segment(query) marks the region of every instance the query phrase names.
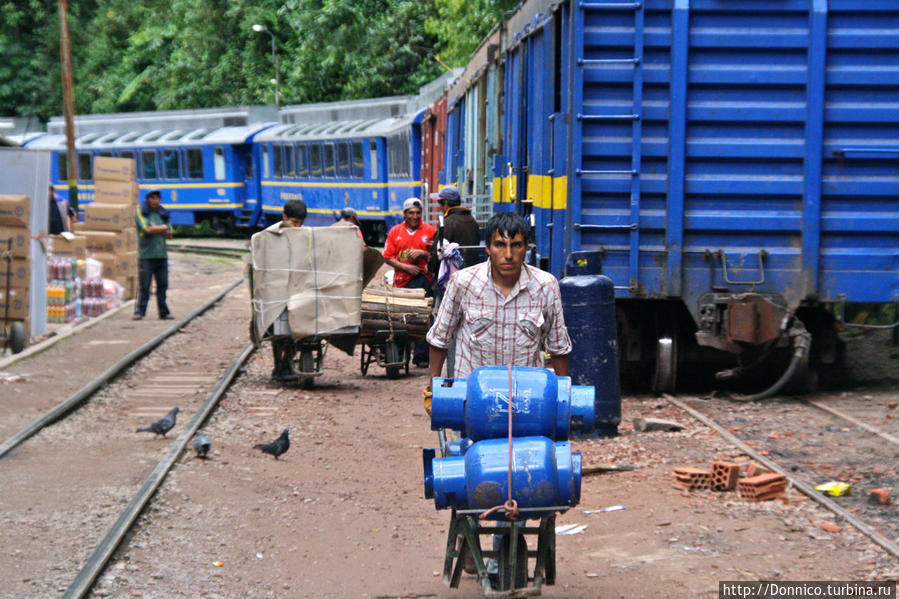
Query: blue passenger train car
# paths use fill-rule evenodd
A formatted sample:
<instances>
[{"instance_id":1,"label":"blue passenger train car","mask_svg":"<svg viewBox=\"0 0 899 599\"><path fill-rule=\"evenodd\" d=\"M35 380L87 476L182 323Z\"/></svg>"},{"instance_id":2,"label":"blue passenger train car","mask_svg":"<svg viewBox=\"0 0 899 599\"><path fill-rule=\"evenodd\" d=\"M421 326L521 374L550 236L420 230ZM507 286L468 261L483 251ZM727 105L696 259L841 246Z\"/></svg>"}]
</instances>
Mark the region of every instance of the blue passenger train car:
<instances>
[{"instance_id":1,"label":"blue passenger train car","mask_svg":"<svg viewBox=\"0 0 899 599\"><path fill-rule=\"evenodd\" d=\"M93 159L97 156L131 157L136 161L137 177L142 199L149 188L161 189L162 204L171 211L173 224L190 226L206 221L216 232L223 233L237 226L255 227L260 219L258 160L254 139L257 134L277 124L277 111L270 107L239 107L233 108L81 116L75 119L79 209L93 201ZM48 134L24 143L27 148L52 150L51 183L64 198L68 196L66 140L63 120L58 118L48 123Z\"/></svg>"},{"instance_id":2,"label":"blue passenger train car","mask_svg":"<svg viewBox=\"0 0 899 599\"><path fill-rule=\"evenodd\" d=\"M809 356L815 364L833 363L840 356L833 315L840 302L899 302L899 122L899 4L883 0L762 0L744 4L720 0L574 1L528 0L506 22L465 73L503 72L503 87L488 102L502 102L503 139L493 147L495 208L535 214L538 263L561 277L569 261L590 258L616 285L621 363L636 372L651 370L657 390L672 390L681 366L736 355L738 365L748 365L780 350L803 354L803 326L814 334ZM463 115L478 78L463 76L449 95L465 99L449 106L446 171L457 171L474 143L481 143ZM458 131L463 139L451 140L450 131Z\"/></svg>"}]
</instances>

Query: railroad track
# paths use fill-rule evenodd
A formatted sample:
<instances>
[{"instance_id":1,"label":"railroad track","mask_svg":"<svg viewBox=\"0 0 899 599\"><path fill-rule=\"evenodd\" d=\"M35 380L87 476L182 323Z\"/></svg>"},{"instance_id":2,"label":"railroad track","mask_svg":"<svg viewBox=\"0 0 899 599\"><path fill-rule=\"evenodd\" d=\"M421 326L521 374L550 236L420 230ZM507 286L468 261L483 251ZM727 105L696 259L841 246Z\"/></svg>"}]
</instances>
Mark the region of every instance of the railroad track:
<instances>
[{"instance_id":1,"label":"railroad track","mask_svg":"<svg viewBox=\"0 0 899 599\"><path fill-rule=\"evenodd\" d=\"M249 249L245 248L221 246L211 246L195 244L171 243L167 246L170 251L208 255L228 258L241 259L249 254Z\"/></svg>"},{"instance_id":2,"label":"railroad track","mask_svg":"<svg viewBox=\"0 0 899 599\"><path fill-rule=\"evenodd\" d=\"M91 382L0 445L0 487L7 491L0 496L0 513L4 516L5 544L11 551L12 571L23 576L9 576L3 586L14 596L44 596L60 594L67 598L85 597L111 556L207 417L254 349L245 342L248 299L242 281L236 281L185 318L122 359ZM152 422L176 405L181 408L177 425L165 439L134 431L137 426Z\"/></svg>"},{"instance_id":3,"label":"railroad track","mask_svg":"<svg viewBox=\"0 0 899 599\"><path fill-rule=\"evenodd\" d=\"M874 488L899 489L899 473L896 466L899 453L899 438L877 426L864 421L821 400L774 400L745 404L705 401L692 398L676 398L665 394L665 399L716 431L720 436L770 470L785 474L791 485L867 536L893 557L899 558L899 515L889 507L869 503L868 494ZM844 496L831 497L814 489L815 485L834 480L852 484L852 493ZM854 408L866 411L870 419L872 409L861 402L855 402ZM875 399L862 400L870 404Z\"/></svg>"}]
</instances>

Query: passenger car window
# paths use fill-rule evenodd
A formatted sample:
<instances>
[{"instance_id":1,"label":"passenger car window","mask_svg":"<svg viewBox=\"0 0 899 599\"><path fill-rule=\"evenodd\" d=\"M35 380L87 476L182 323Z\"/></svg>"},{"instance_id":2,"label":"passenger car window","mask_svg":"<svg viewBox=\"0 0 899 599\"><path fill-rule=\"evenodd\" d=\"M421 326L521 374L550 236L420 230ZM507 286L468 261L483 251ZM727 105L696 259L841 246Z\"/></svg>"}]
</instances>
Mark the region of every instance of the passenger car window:
<instances>
[{"instance_id":1,"label":"passenger car window","mask_svg":"<svg viewBox=\"0 0 899 599\"><path fill-rule=\"evenodd\" d=\"M303 178L308 177L308 149L306 145L302 144L297 146L296 150L297 166L297 170L298 176Z\"/></svg>"},{"instance_id":2,"label":"passenger car window","mask_svg":"<svg viewBox=\"0 0 899 599\"><path fill-rule=\"evenodd\" d=\"M379 174L379 169L377 147L377 142L374 140L370 140L370 178L374 180L378 178Z\"/></svg>"},{"instance_id":3,"label":"passenger car window","mask_svg":"<svg viewBox=\"0 0 899 599\"><path fill-rule=\"evenodd\" d=\"M226 167L225 162L224 149L220 147L216 147L213 154L214 160L214 174L215 180L220 181L224 180L225 178Z\"/></svg>"},{"instance_id":4,"label":"passenger car window","mask_svg":"<svg viewBox=\"0 0 899 599\"><path fill-rule=\"evenodd\" d=\"M361 142L352 142L352 177L355 179L364 179L364 165L363 148Z\"/></svg>"},{"instance_id":5,"label":"passenger car window","mask_svg":"<svg viewBox=\"0 0 899 599\"><path fill-rule=\"evenodd\" d=\"M335 171L335 167L334 144L328 143L324 145L324 176L328 178L334 178L336 173Z\"/></svg>"},{"instance_id":6,"label":"passenger car window","mask_svg":"<svg viewBox=\"0 0 899 599\"><path fill-rule=\"evenodd\" d=\"M84 152L78 154L78 179L87 181L92 179L92 165L90 153Z\"/></svg>"},{"instance_id":7,"label":"passenger car window","mask_svg":"<svg viewBox=\"0 0 899 599\"><path fill-rule=\"evenodd\" d=\"M190 148L185 151L186 155L187 173L187 177L194 180L199 179L203 179L204 175L203 168L203 161L202 150L197 148Z\"/></svg>"},{"instance_id":8,"label":"passenger car window","mask_svg":"<svg viewBox=\"0 0 899 599\"><path fill-rule=\"evenodd\" d=\"M337 154L338 176L342 178L349 178L350 174L349 153L348 142L341 142L337 144Z\"/></svg>"},{"instance_id":9,"label":"passenger car window","mask_svg":"<svg viewBox=\"0 0 899 599\"><path fill-rule=\"evenodd\" d=\"M158 178L156 160L156 150L145 150L140 153L141 159L141 166L142 178L146 180L154 180Z\"/></svg>"},{"instance_id":10,"label":"passenger car window","mask_svg":"<svg viewBox=\"0 0 899 599\"><path fill-rule=\"evenodd\" d=\"M312 144L310 147L310 173L312 177L321 177L322 172L321 167L321 146L318 144Z\"/></svg>"},{"instance_id":11,"label":"passenger car window","mask_svg":"<svg viewBox=\"0 0 899 599\"><path fill-rule=\"evenodd\" d=\"M180 171L180 161L178 151L174 149L163 150L163 170L165 179L170 180L176 180L181 178Z\"/></svg>"}]
</instances>

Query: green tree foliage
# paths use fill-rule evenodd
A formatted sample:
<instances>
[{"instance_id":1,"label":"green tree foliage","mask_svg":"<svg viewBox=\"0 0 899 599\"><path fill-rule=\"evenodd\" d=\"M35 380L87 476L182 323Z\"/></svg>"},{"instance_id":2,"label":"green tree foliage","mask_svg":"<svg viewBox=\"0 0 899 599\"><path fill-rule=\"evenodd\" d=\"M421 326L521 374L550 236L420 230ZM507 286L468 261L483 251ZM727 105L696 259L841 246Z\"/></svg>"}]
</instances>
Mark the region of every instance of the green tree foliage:
<instances>
[{"instance_id":1,"label":"green tree foliage","mask_svg":"<svg viewBox=\"0 0 899 599\"><path fill-rule=\"evenodd\" d=\"M440 63L462 66L479 42L516 0L143 0L70 0L68 7L77 114L274 103L271 36L253 30L253 24L263 24L275 34L280 76L282 104L328 101L415 93L419 87L444 72ZM58 0L0 0L0 107L0 115L33 116L41 121L63 113L60 74Z\"/></svg>"},{"instance_id":2,"label":"green tree foliage","mask_svg":"<svg viewBox=\"0 0 899 599\"><path fill-rule=\"evenodd\" d=\"M435 14L426 20L425 29L437 37L440 49L439 57L444 63L454 67L462 67L467 64L472 53L498 22L503 19L505 13L512 10L519 4L519 0L435 0Z\"/></svg>"}]
</instances>

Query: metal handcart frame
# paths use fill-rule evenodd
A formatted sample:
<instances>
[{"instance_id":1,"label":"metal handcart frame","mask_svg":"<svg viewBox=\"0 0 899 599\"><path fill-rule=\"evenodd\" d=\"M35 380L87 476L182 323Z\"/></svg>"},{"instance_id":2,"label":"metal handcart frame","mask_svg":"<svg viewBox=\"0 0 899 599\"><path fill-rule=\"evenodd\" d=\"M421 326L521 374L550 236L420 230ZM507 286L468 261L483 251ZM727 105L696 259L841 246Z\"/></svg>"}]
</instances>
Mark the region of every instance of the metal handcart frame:
<instances>
[{"instance_id":1,"label":"metal handcart frame","mask_svg":"<svg viewBox=\"0 0 899 599\"><path fill-rule=\"evenodd\" d=\"M404 370L405 375L409 375L409 364L411 357L411 343L408 332L403 329L393 329L387 330L378 330L370 340L360 344L360 367L362 375L366 375L369 367L373 363L385 368L388 379L397 379L400 375L400 369Z\"/></svg>"},{"instance_id":2,"label":"metal handcart frame","mask_svg":"<svg viewBox=\"0 0 899 599\"><path fill-rule=\"evenodd\" d=\"M543 584L553 586L556 579L556 543L555 526L557 514L567 512L569 505L532 508L516 508L521 518L504 527L497 524L508 520L480 520L481 516L489 511L502 515L506 513L506 508L484 509L452 510L447 538L443 575L443 582L451 588L458 588L469 555L473 560L478 583L487 599L498 599L541 596ZM499 551L482 549L480 535L503 535ZM438 429L438 436L441 456L449 456L447 429ZM495 577L488 575L485 558L493 558L497 560L498 571ZM536 550L528 549L527 536L536 537ZM528 561L531 557L535 560L532 575L528 569ZM537 526L527 526L527 519L539 519Z\"/></svg>"},{"instance_id":3,"label":"metal handcart frame","mask_svg":"<svg viewBox=\"0 0 899 599\"><path fill-rule=\"evenodd\" d=\"M555 557L555 532L556 512L566 511L568 506L552 506L544 508L519 509L519 513L526 518L528 512L537 513L555 512L549 515L540 516L538 526L497 526L495 522L479 520L479 516L488 510L452 510L448 534L443 574L443 581L451 588L457 588L469 554L473 558L478 582L485 596L491 599L540 596L543 584L554 585L556 576ZM480 535L503 535L499 551L481 549ZM487 573L485 558L497 559L498 571L495 580ZM530 550L526 540L528 536L536 537L536 550ZM535 558L532 576L528 570L528 558Z\"/></svg>"}]
</instances>

